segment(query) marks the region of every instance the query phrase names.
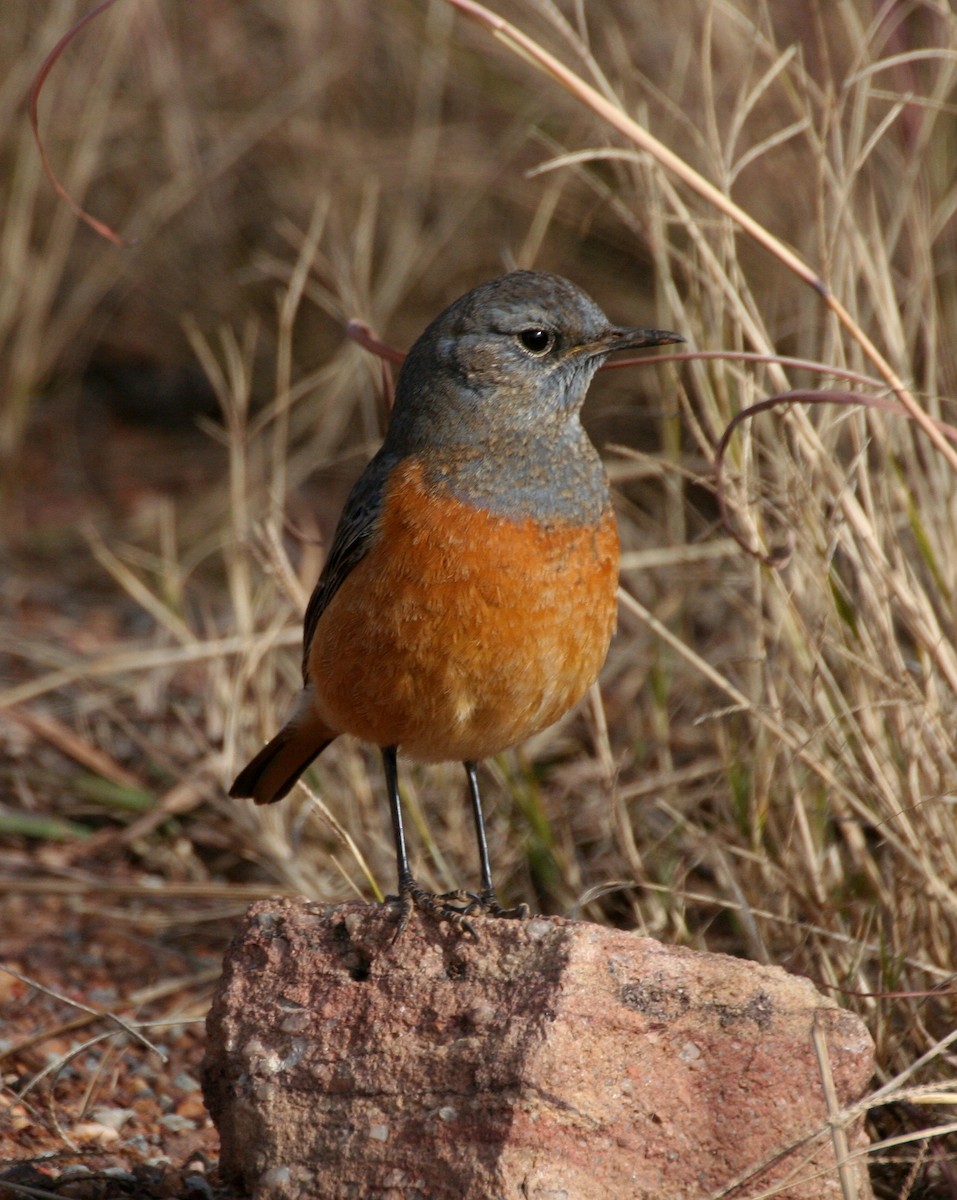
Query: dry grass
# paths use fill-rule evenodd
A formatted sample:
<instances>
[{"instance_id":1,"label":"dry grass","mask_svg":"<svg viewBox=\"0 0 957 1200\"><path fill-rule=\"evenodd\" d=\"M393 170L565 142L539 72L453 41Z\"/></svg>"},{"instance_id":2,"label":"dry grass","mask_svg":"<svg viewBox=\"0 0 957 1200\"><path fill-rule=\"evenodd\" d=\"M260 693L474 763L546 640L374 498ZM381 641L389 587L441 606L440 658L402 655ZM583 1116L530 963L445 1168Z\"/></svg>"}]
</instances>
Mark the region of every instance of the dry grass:
<instances>
[{"instance_id":1,"label":"dry grass","mask_svg":"<svg viewBox=\"0 0 957 1200\"><path fill-rule=\"evenodd\" d=\"M120 841L124 855L173 879L264 879L324 897L378 896L392 886L391 844L377 756L366 747L337 742L290 802L264 811L226 803L222 789L246 754L274 729L297 682L298 622L341 496L378 437L380 367L340 336L341 321L357 315L402 346L458 291L514 262L572 275L616 318L680 329L694 348L788 354L878 376L867 338L930 415L956 420L957 20L945 2L780 6L741 0L694 6L610 3L586 26L584 5L522 4L502 11L809 263L847 311L850 327L801 279L650 155L447 5L253 4L190 16L145 1L117 9L74 47L53 76L43 120L66 183L96 214L141 238L127 256L88 237L51 198L14 105L39 57L76 11L66 3L3 24L0 56L14 67L0 91L4 272L0 278L1 448L15 458L40 385L65 383L107 340L199 359L223 411L210 434L226 447L226 477L92 546L120 595L150 616L152 635L86 660L55 640L22 638L9 618L0 631L19 666L0 702L53 707L86 744L135 747L90 770L118 786L131 759L145 796L135 818L102 806L92 824L177 816L178 840L153 821ZM942 453L904 417L815 407L759 417L733 442L731 495L739 525L760 545L794 539L789 565L774 571L747 557L716 526L710 464L723 427L742 406L769 394L828 382L778 365L693 361L602 376L588 417L615 481L625 557L620 628L602 680L602 699L490 766L490 832L500 888L508 900L645 930L665 939L780 963L832 987L865 1017L879 1047L874 1127L906 1165L878 1171L882 1196L957 1195L953 1142L921 1139L950 1122L957 915L957 549L957 477ZM404 784L422 880L443 889L475 882L461 770L405 766ZM20 806L66 821L91 808L32 779L28 762L15 772Z\"/></svg>"}]
</instances>

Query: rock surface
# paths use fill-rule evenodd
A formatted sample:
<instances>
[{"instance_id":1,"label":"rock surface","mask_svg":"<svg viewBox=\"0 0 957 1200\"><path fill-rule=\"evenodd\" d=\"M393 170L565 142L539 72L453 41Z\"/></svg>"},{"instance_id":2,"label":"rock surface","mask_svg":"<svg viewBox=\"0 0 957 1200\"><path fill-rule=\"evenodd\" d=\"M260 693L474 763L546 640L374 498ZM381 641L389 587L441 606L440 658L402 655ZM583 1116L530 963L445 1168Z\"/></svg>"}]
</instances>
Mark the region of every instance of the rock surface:
<instances>
[{"instance_id":1,"label":"rock surface","mask_svg":"<svg viewBox=\"0 0 957 1200\"><path fill-rule=\"evenodd\" d=\"M841 1192L812 1027L824 1034L839 1105L851 1104L862 1095L873 1069L871 1038L859 1020L820 996L808 982L776 968L666 946L633 934L552 917L522 922L475 918L479 940L414 916L394 944L395 919L388 908L355 904L327 908L304 901L276 900L252 905L232 945L208 1021L204 1092L222 1141L222 1168L258 1200L374 1198L384 1200L700 1200L774 1195L779 1200L838 1200ZM871 1195L859 1158L848 1169L861 1200ZM852 1149L863 1144L859 1120L845 1129Z\"/></svg>"}]
</instances>

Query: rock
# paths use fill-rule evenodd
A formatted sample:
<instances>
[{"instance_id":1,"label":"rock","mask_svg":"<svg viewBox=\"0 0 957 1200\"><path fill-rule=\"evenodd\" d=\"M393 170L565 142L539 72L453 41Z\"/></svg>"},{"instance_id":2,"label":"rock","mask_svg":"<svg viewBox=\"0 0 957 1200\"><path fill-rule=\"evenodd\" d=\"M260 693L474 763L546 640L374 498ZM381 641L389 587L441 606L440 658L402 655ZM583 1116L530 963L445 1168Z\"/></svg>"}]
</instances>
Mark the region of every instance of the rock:
<instances>
[{"instance_id":1,"label":"rock","mask_svg":"<svg viewBox=\"0 0 957 1200\"><path fill-rule=\"evenodd\" d=\"M720 1193L736 1200L773 1193L777 1200L837 1200L842 1196L812 1029L823 1032L839 1106L860 1099L873 1070L872 1041L861 1022L782 969L666 946L637 935L558 918L533 918L524 922L475 918L478 940L414 915L396 942L394 916L387 907L353 904L327 908L297 899L253 904L232 944L209 1019L203 1090L222 1142L221 1170L259 1200L414 1200L609 1200L705 1200ZM848 1169L861 1200L871 1195L859 1157ZM851 1149L864 1145L860 1116L844 1127Z\"/></svg>"}]
</instances>

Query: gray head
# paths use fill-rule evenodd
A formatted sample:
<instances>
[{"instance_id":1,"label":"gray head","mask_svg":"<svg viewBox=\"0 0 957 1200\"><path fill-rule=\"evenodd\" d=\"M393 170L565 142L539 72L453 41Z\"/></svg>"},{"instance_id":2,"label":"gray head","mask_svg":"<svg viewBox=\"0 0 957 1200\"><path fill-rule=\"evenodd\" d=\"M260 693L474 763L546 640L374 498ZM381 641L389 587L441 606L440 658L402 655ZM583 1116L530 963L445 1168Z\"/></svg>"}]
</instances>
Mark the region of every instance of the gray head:
<instances>
[{"instance_id":1,"label":"gray head","mask_svg":"<svg viewBox=\"0 0 957 1200\"><path fill-rule=\"evenodd\" d=\"M395 406L387 441L395 449L483 444L508 434L543 435L577 422L588 386L603 358L615 350L667 344L683 340L677 334L656 330L615 328L587 294L563 277L535 271L516 271L480 285L455 301L430 324L411 349L399 375Z\"/></svg>"}]
</instances>

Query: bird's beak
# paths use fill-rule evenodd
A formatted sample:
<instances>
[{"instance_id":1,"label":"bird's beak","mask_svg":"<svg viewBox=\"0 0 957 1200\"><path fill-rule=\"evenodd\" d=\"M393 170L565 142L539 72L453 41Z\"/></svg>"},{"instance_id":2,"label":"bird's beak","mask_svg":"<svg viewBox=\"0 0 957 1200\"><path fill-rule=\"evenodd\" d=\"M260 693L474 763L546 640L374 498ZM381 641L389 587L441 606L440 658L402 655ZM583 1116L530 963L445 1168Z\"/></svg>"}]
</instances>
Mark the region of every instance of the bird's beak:
<instances>
[{"instance_id":1,"label":"bird's beak","mask_svg":"<svg viewBox=\"0 0 957 1200\"><path fill-rule=\"evenodd\" d=\"M588 346L591 355L602 356L619 350L644 348L678 343L682 343L686 340L677 333L665 330L649 329L611 328Z\"/></svg>"}]
</instances>

